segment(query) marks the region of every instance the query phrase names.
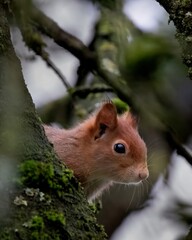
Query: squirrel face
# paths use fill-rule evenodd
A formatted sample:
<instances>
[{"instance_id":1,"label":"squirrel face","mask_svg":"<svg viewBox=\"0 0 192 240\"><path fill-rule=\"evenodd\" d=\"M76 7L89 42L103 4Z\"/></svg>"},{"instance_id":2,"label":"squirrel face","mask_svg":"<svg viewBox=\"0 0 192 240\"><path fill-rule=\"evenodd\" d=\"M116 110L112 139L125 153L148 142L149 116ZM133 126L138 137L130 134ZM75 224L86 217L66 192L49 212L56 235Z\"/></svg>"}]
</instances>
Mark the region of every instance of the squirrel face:
<instances>
[{"instance_id":1,"label":"squirrel face","mask_svg":"<svg viewBox=\"0 0 192 240\"><path fill-rule=\"evenodd\" d=\"M91 144L92 154L91 158L92 160L92 168L94 169L93 173L91 177L96 179L103 178L107 180L111 180L115 182L124 183L137 183L147 178L149 174L147 166L147 150L146 146L144 142L140 136L137 129L137 122L131 114L132 113L127 112L122 115L118 116L116 110L115 106L111 103L105 103L97 114L95 120L93 128L91 130L94 137Z\"/></svg>"}]
</instances>

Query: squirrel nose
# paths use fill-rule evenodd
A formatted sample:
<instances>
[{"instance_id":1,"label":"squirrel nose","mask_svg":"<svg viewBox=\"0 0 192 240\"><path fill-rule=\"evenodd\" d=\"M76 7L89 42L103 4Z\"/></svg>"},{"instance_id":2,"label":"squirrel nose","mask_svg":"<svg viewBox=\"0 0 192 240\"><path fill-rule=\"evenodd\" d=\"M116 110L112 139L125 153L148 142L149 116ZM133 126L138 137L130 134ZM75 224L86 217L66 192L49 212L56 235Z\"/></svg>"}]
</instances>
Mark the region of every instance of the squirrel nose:
<instances>
[{"instance_id":1,"label":"squirrel nose","mask_svg":"<svg viewBox=\"0 0 192 240\"><path fill-rule=\"evenodd\" d=\"M139 178L142 180L147 179L149 175L149 174L148 170L144 170L139 173Z\"/></svg>"}]
</instances>

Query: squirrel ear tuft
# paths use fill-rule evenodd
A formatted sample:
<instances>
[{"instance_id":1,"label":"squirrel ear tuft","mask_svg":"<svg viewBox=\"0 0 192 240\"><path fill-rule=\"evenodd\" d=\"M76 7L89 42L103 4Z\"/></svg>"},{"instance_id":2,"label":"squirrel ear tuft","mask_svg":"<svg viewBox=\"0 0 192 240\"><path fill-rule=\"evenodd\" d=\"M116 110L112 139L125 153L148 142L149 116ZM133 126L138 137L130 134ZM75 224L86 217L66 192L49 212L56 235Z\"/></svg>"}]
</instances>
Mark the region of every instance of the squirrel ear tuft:
<instances>
[{"instance_id":1,"label":"squirrel ear tuft","mask_svg":"<svg viewBox=\"0 0 192 240\"><path fill-rule=\"evenodd\" d=\"M124 115L124 116L132 127L136 129L138 128L139 118L138 116L130 112L126 112Z\"/></svg>"},{"instance_id":2,"label":"squirrel ear tuft","mask_svg":"<svg viewBox=\"0 0 192 240\"><path fill-rule=\"evenodd\" d=\"M96 115L96 125L99 129L100 127L101 126L105 126L110 129L113 129L117 127L117 111L115 105L111 102L107 102L109 103L104 103L101 108Z\"/></svg>"}]
</instances>

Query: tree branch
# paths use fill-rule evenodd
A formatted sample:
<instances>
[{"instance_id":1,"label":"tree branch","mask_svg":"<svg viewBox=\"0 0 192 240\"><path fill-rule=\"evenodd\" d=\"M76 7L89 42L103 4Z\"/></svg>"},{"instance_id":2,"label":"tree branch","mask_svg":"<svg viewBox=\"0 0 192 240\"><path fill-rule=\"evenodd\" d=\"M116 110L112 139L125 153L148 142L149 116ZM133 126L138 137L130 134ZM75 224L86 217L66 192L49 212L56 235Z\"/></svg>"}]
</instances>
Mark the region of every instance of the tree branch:
<instances>
[{"instance_id":1,"label":"tree branch","mask_svg":"<svg viewBox=\"0 0 192 240\"><path fill-rule=\"evenodd\" d=\"M95 64L95 57L96 59L95 53L91 51L84 45L82 41L81 41L77 38L69 33L68 33L59 27L58 24L48 17L41 11L33 6L31 13L32 20L32 24L44 34L48 36L54 40L58 45L66 49L70 52L82 62L86 62L91 69L92 71L92 69Z\"/></svg>"},{"instance_id":2,"label":"tree branch","mask_svg":"<svg viewBox=\"0 0 192 240\"><path fill-rule=\"evenodd\" d=\"M70 94L71 92L72 96L77 96L81 98L85 98L91 93L96 93L109 92L113 92L113 88L104 86L99 86L97 87L84 87L71 89Z\"/></svg>"},{"instance_id":3,"label":"tree branch","mask_svg":"<svg viewBox=\"0 0 192 240\"><path fill-rule=\"evenodd\" d=\"M183 61L188 68L188 73L190 78L192 79L192 29L191 25L192 21L192 1L176 0L178 1L172 0L155 0L160 3L169 14L170 18L173 22L175 26L177 31L176 36L181 46L183 53Z\"/></svg>"},{"instance_id":4,"label":"tree branch","mask_svg":"<svg viewBox=\"0 0 192 240\"><path fill-rule=\"evenodd\" d=\"M177 151L177 154L185 158L190 165L192 166L192 155L187 151L185 147L183 147L181 143L179 141L171 132L172 131L167 131L166 133L166 137L167 141L172 149Z\"/></svg>"},{"instance_id":5,"label":"tree branch","mask_svg":"<svg viewBox=\"0 0 192 240\"><path fill-rule=\"evenodd\" d=\"M48 56L49 55L46 55L42 54L41 56L45 62L46 62L49 67L53 69L53 70L58 76L61 80L64 85L68 91L71 89L71 86L65 77L62 73L58 67L57 69L57 67L51 60Z\"/></svg>"}]
</instances>

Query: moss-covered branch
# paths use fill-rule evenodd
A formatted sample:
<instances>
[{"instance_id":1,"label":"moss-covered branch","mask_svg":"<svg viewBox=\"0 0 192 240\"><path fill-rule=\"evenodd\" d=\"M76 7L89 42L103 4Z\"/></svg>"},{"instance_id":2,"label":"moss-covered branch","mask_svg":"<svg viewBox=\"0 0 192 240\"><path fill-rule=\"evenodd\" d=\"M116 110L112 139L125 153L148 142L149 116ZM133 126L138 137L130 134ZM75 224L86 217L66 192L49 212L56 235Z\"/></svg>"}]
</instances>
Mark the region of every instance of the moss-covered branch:
<instances>
[{"instance_id":1,"label":"moss-covered branch","mask_svg":"<svg viewBox=\"0 0 192 240\"><path fill-rule=\"evenodd\" d=\"M157 0L165 9L169 14L170 20L172 20L174 23L177 31L176 36L181 46L183 54L183 60L186 65L188 68L189 77L192 79L192 1L190 0Z\"/></svg>"}]
</instances>

